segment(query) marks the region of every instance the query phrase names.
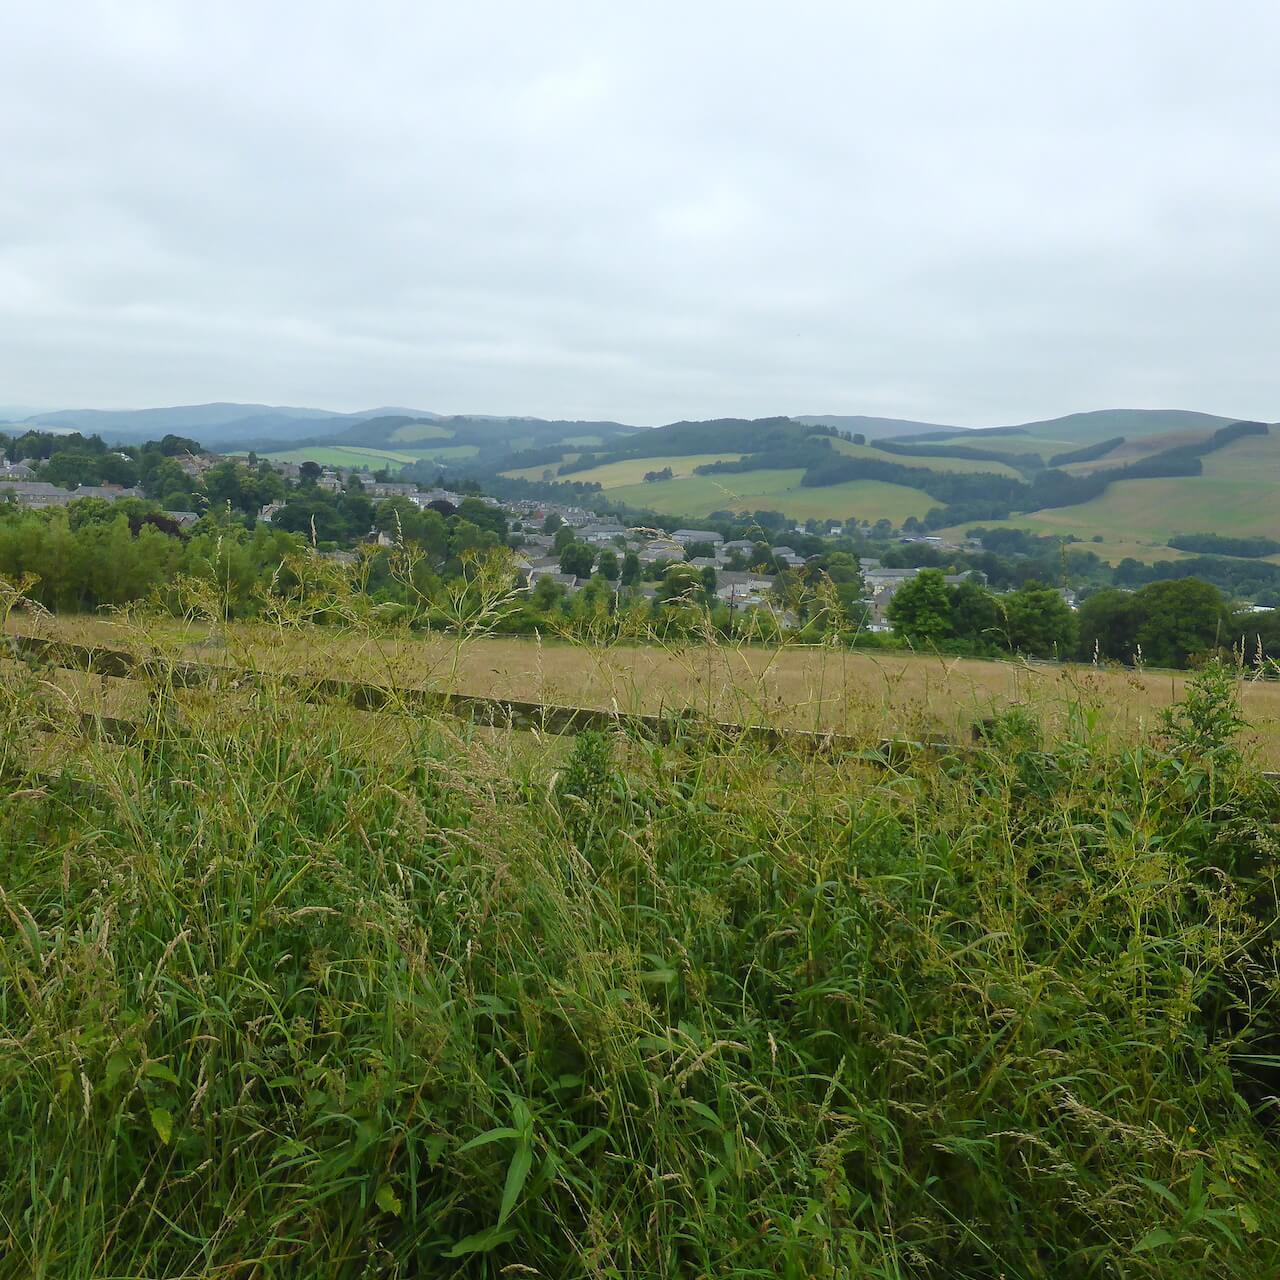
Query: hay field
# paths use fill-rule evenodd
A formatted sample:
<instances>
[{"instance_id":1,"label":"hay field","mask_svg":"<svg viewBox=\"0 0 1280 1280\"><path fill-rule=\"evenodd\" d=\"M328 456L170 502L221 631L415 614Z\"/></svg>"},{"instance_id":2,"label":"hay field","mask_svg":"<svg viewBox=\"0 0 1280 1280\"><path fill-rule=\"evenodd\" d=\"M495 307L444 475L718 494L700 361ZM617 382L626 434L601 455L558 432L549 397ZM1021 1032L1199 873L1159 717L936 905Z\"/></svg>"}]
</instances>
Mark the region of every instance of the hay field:
<instances>
[{"instance_id":1,"label":"hay field","mask_svg":"<svg viewBox=\"0 0 1280 1280\"><path fill-rule=\"evenodd\" d=\"M699 644L596 647L561 641L498 636L461 639L452 635L363 634L320 628L279 631L257 624L234 624L212 638L206 628L179 623L136 625L102 618L17 619L11 630L144 652L158 636L164 651L197 661L508 698L643 712L695 709L715 719L849 733L873 739L883 736L967 738L974 723L1013 703L1029 708L1053 733L1075 703L1094 709L1110 732L1125 741L1152 729L1160 710L1179 698L1187 677L1182 673L1096 669L1085 665L989 661L792 645L775 648ZM1280 769L1280 682L1241 681L1241 702L1252 727L1250 739L1260 764ZM71 681L81 696L95 682Z\"/></svg>"}]
</instances>

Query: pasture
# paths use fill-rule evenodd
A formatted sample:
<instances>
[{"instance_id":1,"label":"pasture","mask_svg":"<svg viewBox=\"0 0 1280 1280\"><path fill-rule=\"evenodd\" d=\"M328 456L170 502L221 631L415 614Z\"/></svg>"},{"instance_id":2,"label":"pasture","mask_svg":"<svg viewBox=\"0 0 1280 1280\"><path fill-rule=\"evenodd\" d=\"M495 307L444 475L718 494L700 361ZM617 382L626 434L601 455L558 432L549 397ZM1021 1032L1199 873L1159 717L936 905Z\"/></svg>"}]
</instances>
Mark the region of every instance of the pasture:
<instances>
[{"instance_id":1,"label":"pasture","mask_svg":"<svg viewBox=\"0 0 1280 1280\"><path fill-rule=\"evenodd\" d=\"M297 463L312 461L323 466L350 468L368 468L374 470L389 467L395 470L402 466L420 461L451 462L476 456L479 447L472 445L433 445L428 441L418 446L393 450L368 446L340 445L307 446L263 454L272 460Z\"/></svg>"}]
</instances>

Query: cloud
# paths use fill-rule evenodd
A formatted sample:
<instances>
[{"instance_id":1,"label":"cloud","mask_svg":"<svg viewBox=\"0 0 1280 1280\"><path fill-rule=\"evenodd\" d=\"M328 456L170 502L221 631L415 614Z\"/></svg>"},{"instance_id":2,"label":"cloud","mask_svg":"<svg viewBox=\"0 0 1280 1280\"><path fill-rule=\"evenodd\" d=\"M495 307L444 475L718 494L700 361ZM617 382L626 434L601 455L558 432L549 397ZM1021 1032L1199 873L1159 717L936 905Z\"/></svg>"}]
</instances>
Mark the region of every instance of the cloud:
<instances>
[{"instance_id":1,"label":"cloud","mask_svg":"<svg viewBox=\"0 0 1280 1280\"><path fill-rule=\"evenodd\" d=\"M786 412L862 412L988 423L1107 405L1175 405L1274 419L1277 261L1271 249L1280 203L1279 103L1269 58L1280 15L1259 0L1206 16L1200 5L1090 2L1054 9L987 0L866 6L837 3L586 6L571 3L178 5L133 1L30 6L11 18L0 56L0 399L69 407L244 399L355 408L377 403L655 422L679 417Z\"/></svg>"}]
</instances>

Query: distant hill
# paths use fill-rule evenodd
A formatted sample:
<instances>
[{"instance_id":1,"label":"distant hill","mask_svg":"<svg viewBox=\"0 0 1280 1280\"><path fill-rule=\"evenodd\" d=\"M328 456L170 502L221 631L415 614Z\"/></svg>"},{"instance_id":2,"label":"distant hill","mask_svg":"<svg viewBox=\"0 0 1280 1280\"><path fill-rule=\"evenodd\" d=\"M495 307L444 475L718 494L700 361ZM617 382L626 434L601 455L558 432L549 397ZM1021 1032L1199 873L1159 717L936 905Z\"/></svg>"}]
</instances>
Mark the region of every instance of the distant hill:
<instances>
[{"instance_id":1,"label":"distant hill","mask_svg":"<svg viewBox=\"0 0 1280 1280\"><path fill-rule=\"evenodd\" d=\"M1240 419L1180 409L1107 409L1072 414L1049 419L1016 424L1017 430L1039 438L1078 442L1082 445L1120 435L1133 439L1148 435L1193 431L1208 432L1227 425ZM979 433L984 429L973 429Z\"/></svg>"},{"instance_id":2,"label":"distant hill","mask_svg":"<svg viewBox=\"0 0 1280 1280\"><path fill-rule=\"evenodd\" d=\"M1182 431L1210 431L1239 419L1182 409L1105 409L1013 424L971 427L858 415L799 415L793 421L808 425L832 427L845 435L862 434L869 439L910 439L914 437L938 439L944 434L969 437L1002 434L1024 434L1055 441L1077 442L1082 445L1119 435L1134 439L1146 435Z\"/></svg>"},{"instance_id":3,"label":"distant hill","mask_svg":"<svg viewBox=\"0 0 1280 1280\"><path fill-rule=\"evenodd\" d=\"M804 425L830 427L846 435L862 434L869 438L893 438L927 432L945 432L968 433L969 428L907 420L859 415L797 415L792 420Z\"/></svg>"},{"instance_id":4,"label":"distant hill","mask_svg":"<svg viewBox=\"0 0 1280 1280\"><path fill-rule=\"evenodd\" d=\"M37 413L20 420L26 425L94 433L122 440L157 438L167 433L194 435L211 448L223 447L242 437L272 442L291 441L334 431L336 426L399 413L415 419L431 420L439 416L428 411L383 407L350 414L315 408L227 402L206 404L126 410L77 409Z\"/></svg>"}]
</instances>

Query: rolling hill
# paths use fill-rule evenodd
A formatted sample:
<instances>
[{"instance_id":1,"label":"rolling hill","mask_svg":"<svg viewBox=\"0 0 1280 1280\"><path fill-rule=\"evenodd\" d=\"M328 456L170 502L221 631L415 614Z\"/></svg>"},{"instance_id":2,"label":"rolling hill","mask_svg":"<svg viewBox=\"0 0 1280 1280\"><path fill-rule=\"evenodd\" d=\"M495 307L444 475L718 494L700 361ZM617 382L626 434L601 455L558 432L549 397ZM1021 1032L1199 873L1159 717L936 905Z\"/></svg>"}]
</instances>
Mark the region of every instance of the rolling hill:
<instances>
[{"instance_id":1,"label":"rolling hill","mask_svg":"<svg viewBox=\"0 0 1280 1280\"><path fill-rule=\"evenodd\" d=\"M1276 535L1280 439L1260 423L1236 428L1236 418L1182 409L1105 409L992 427L969 427L858 414L682 421L647 429L607 420L550 420L518 415L446 415L410 409L373 409L351 413L301 407L226 403L132 410L62 410L29 416L24 425L102 433L123 441L174 433L190 435L223 452L254 450L267 457L389 470L424 480L475 478L495 490L586 495L593 492L640 510L702 518L716 511L770 509L798 519L925 520L933 529L1007 525L1083 539L1109 558L1168 556L1167 538L1193 532Z\"/></svg>"},{"instance_id":2,"label":"rolling hill","mask_svg":"<svg viewBox=\"0 0 1280 1280\"><path fill-rule=\"evenodd\" d=\"M985 429L867 418L819 417L672 423L594 448L580 447L502 471L504 479L598 485L606 498L659 513L704 517L721 510L774 509L796 518L920 520L953 529L1002 523L1104 543L1103 554L1152 558L1165 554L1168 537L1186 532L1276 533L1271 514L1280 453L1267 425L1185 410L1102 410ZM849 440L855 426L867 444ZM885 424L889 434L873 435L876 424Z\"/></svg>"},{"instance_id":3,"label":"rolling hill","mask_svg":"<svg viewBox=\"0 0 1280 1280\"><path fill-rule=\"evenodd\" d=\"M193 436L210 448L231 448L243 440L269 445L335 432L347 425L394 415L430 420L439 416L428 411L384 407L349 413L312 408L228 402L125 410L79 409L38 413L23 418L15 425L94 433L126 443L173 434Z\"/></svg>"}]
</instances>

